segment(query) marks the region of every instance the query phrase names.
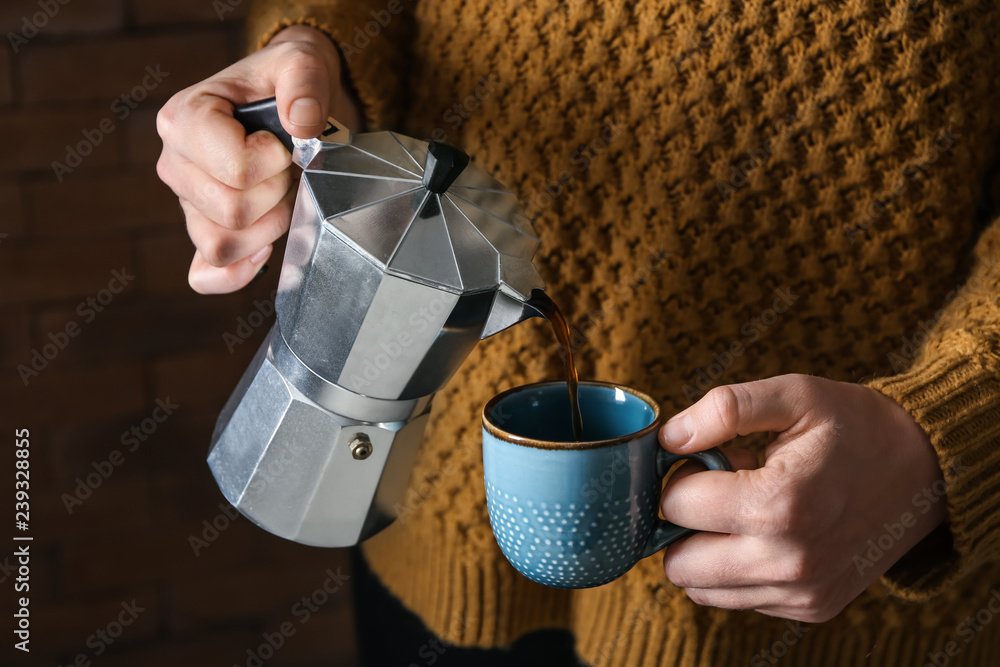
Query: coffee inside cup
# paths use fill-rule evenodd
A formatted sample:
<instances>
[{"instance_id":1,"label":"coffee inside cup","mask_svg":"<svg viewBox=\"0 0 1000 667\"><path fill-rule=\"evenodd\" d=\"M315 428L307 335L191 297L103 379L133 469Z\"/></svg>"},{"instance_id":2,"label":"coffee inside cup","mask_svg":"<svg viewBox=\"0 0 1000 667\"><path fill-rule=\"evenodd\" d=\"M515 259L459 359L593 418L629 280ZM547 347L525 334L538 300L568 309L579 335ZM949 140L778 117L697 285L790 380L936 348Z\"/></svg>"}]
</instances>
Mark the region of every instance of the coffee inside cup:
<instances>
[{"instance_id":1,"label":"coffee inside cup","mask_svg":"<svg viewBox=\"0 0 1000 667\"><path fill-rule=\"evenodd\" d=\"M493 426L514 436L539 441L551 447L581 445L574 436L569 397L565 382L552 382L538 385L530 390L499 396L487 406L487 419ZM598 442L612 440L633 434L649 426L657 418L654 409L643 399L621 387L610 391L600 386L581 383L578 390L580 410L584 416L581 442Z\"/></svg>"}]
</instances>

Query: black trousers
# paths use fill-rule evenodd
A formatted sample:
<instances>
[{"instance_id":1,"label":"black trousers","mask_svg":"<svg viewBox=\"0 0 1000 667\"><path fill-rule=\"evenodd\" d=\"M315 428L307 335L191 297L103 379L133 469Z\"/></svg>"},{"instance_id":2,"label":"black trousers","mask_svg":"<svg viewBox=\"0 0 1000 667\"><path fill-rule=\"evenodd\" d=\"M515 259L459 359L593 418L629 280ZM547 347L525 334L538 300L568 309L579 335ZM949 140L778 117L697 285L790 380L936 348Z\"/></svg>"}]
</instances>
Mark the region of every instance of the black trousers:
<instances>
[{"instance_id":1,"label":"black trousers","mask_svg":"<svg viewBox=\"0 0 1000 667\"><path fill-rule=\"evenodd\" d=\"M352 551L352 585L359 658L362 667L579 667L586 666L575 654L573 635L565 630L541 630L524 635L508 647L488 649L458 647L446 644L430 632L418 617L407 610L385 587L367 565L358 548Z\"/></svg>"}]
</instances>

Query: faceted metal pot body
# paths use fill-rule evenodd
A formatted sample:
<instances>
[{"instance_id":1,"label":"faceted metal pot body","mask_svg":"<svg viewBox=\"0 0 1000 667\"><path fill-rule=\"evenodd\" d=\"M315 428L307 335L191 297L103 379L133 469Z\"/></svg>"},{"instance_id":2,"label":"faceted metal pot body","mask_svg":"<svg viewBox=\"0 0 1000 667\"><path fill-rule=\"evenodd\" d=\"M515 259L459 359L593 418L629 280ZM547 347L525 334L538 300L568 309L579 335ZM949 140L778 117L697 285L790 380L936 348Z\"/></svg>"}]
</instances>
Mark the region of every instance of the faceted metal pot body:
<instances>
[{"instance_id":1,"label":"faceted metal pot body","mask_svg":"<svg viewBox=\"0 0 1000 667\"><path fill-rule=\"evenodd\" d=\"M524 304L542 283L530 261L538 242L512 194L454 150L386 132L351 136L344 130L321 141L295 141L294 157L304 167L276 297L277 322L219 416L208 461L225 497L251 520L274 534L306 544L331 547L354 545L393 522L395 505L401 503L427 418L432 395L446 383L479 340L537 313Z\"/></svg>"}]
</instances>

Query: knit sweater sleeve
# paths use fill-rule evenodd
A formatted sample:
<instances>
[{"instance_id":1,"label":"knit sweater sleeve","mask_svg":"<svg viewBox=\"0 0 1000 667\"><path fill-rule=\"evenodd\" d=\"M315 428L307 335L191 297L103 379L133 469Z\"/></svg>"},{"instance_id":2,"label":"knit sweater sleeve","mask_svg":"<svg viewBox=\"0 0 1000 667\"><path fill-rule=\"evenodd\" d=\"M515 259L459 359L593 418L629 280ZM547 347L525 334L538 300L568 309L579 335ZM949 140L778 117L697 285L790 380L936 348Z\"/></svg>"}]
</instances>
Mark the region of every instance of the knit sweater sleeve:
<instances>
[{"instance_id":1,"label":"knit sweater sleeve","mask_svg":"<svg viewBox=\"0 0 1000 667\"><path fill-rule=\"evenodd\" d=\"M966 284L952 293L932 323L921 323L921 331L912 338L924 338L916 349L904 347L889 356L900 374L871 381L868 385L893 399L909 412L925 430L938 456L944 475L948 520L900 560L883 579L894 594L911 599L926 599L948 588L951 583L985 561L1000 559L1000 400L1000 232L1000 220L995 221L979 238L973 254L973 265ZM940 488L913 500L918 512L939 497Z\"/></svg>"},{"instance_id":2,"label":"knit sweater sleeve","mask_svg":"<svg viewBox=\"0 0 1000 667\"><path fill-rule=\"evenodd\" d=\"M389 129L399 121L407 55L413 27L411 12L412 3L402 0L275 0L256 0L251 3L247 20L247 37L252 50L263 48L282 28L299 24L310 25L327 34L339 48L349 81L361 102L368 130Z\"/></svg>"}]
</instances>

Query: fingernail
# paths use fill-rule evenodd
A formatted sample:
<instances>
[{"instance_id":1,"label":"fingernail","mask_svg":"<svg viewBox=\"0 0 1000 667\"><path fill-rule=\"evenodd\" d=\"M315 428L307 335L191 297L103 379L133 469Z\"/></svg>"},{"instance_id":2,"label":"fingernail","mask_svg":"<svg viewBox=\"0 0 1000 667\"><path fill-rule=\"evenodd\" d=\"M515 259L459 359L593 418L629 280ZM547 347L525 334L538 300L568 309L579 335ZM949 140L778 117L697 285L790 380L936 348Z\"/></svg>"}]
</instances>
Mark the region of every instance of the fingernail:
<instances>
[{"instance_id":1,"label":"fingernail","mask_svg":"<svg viewBox=\"0 0 1000 667\"><path fill-rule=\"evenodd\" d=\"M693 425L690 415L679 415L667 421L664 427L663 432L664 439L666 444L676 448L682 448L691 440L693 432Z\"/></svg>"},{"instance_id":2,"label":"fingernail","mask_svg":"<svg viewBox=\"0 0 1000 667\"><path fill-rule=\"evenodd\" d=\"M258 251L249 257L250 264L257 264L261 262L268 257L271 250L270 244L268 245Z\"/></svg>"},{"instance_id":3,"label":"fingernail","mask_svg":"<svg viewBox=\"0 0 1000 667\"><path fill-rule=\"evenodd\" d=\"M314 98L301 98L294 101L291 106L289 113L289 118L292 123L299 126L310 127L316 126L322 122L321 111L321 107L319 101Z\"/></svg>"},{"instance_id":4,"label":"fingernail","mask_svg":"<svg viewBox=\"0 0 1000 667\"><path fill-rule=\"evenodd\" d=\"M271 254L271 245L267 245L262 248L250 256L250 264L259 264L265 260L267 256Z\"/></svg>"}]
</instances>

